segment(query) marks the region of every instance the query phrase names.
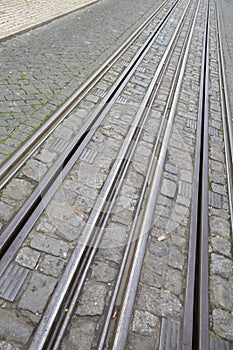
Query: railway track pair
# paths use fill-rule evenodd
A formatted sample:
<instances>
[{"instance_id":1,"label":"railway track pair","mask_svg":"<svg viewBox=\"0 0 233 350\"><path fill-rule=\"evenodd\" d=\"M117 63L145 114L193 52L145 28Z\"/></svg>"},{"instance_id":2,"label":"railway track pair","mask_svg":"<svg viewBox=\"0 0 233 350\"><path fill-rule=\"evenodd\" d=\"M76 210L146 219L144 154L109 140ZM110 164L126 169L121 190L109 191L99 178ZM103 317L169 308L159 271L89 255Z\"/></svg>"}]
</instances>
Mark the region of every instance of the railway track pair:
<instances>
[{"instance_id":1,"label":"railway track pair","mask_svg":"<svg viewBox=\"0 0 233 350\"><path fill-rule=\"evenodd\" d=\"M166 47L162 52L155 71L146 87L132 123L128 126L122 144L103 184L62 275L49 301L38 326L30 340L30 349L56 349L60 347L82 291L85 290L85 282L112 216L113 209L119 196L124 188L124 181L129 174L138 145L142 142L147 123L151 117L157 97L161 91L168 71L176 58L176 66L159 122L147 168L142 183L125 244L117 277L114 282L114 288L102 324L97 346L100 350L106 346L115 349L124 349L127 345L127 339L135 303L136 295L152 226L157 200L160 192L165 163L168 156L169 144L177 115L177 109L188 62L193 38L198 21L204 13L205 17L203 40L203 49L199 87L199 103L197 116L194 170L193 175L188 262L184 311L184 320L180 322L181 335L178 331L175 341L169 338L162 322L159 348L207 349L216 345L214 338L209 342L209 290L208 279L209 275L208 248L209 241L208 214L208 159L209 151L208 142L209 124L209 33L210 29L209 18L210 7L214 4L202 1L185 3L181 1L166 2L156 12L154 16L167 5L169 9L142 46L107 93L78 133L57 160L13 219L3 231L1 237L1 256L0 271L3 276L14 259L17 252L28 237L32 229L61 184L80 158L118 99L132 80L135 73L151 56L150 52L158 43L172 21L177 23L171 34ZM229 196L229 209L232 214L231 192L232 182L232 134L228 96L223 92L226 87L220 35L218 39L219 52L218 56L221 91L221 99ZM51 119L51 128L45 132L46 136L62 121L89 92L91 88L88 82L82 91L78 91L57 115ZM7 184L5 174L9 168L14 168L12 175L35 149L27 151L29 142L22 151L26 158L19 157L19 163L14 159L4 166L2 173L3 185ZM95 74L93 85L103 77L109 68L110 61L113 65L119 57L115 56ZM132 37L127 45L137 38L155 17L151 17ZM221 339L219 346L230 348L230 344ZM32 143L39 145L43 140L37 141L37 135ZM117 54L125 50L125 45Z\"/></svg>"}]
</instances>

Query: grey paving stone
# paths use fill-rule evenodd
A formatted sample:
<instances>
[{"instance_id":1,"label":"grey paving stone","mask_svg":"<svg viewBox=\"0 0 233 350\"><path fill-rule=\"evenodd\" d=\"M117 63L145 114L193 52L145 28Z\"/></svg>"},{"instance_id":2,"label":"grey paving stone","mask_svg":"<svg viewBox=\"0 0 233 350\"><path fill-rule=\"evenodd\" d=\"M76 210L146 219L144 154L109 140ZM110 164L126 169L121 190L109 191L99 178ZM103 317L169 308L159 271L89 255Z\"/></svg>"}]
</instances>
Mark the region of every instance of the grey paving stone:
<instances>
[{"instance_id":1,"label":"grey paving stone","mask_svg":"<svg viewBox=\"0 0 233 350\"><path fill-rule=\"evenodd\" d=\"M18 308L28 310L34 313L42 313L48 301L49 297L53 291L55 286L57 282L54 278L46 276L38 272L34 272L27 287L22 296L19 303Z\"/></svg>"},{"instance_id":2,"label":"grey paving stone","mask_svg":"<svg viewBox=\"0 0 233 350\"><path fill-rule=\"evenodd\" d=\"M33 329L33 327L24 320L17 317L17 316L14 312L14 311L5 310L1 308L0 313L0 336L1 340L7 339L7 341L14 342L18 343L23 345L27 343L32 333ZM11 349L11 348L8 350L12 350L15 348ZM3 342L3 346L5 346L4 344Z\"/></svg>"},{"instance_id":3,"label":"grey paving stone","mask_svg":"<svg viewBox=\"0 0 233 350\"><path fill-rule=\"evenodd\" d=\"M77 229L70 225L66 223L58 225L58 228L55 233L57 236L65 239L69 241L72 241L78 238L80 234L80 230Z\"/></svg>"},{"instance_id":4,"label":"grey paving stone","mask_svg":"<svg viewBox=\"0 0 233 350\"><path fill-rule=\"evenodd\" d=\"M218 217L213 215L213 216L210 217L210 230L212 235L220 236L225 238L226 237L230 237L231 231L230 226L228 220L222 217Z\"/></svg>"},{"instance_id":5,"label":"grey paving stone","mask_svg":"<svg viewBox=\"0 0 233 350\"><path fill-rule=\"evenodd\" d=\"M184 206L183 206L176 204L174 207L174 212L182 217L185 217L188 213L188 208L187 208Z\"/></svg>"},{"instance_id":6,"label":"grey paving stone","mask_svg":"<svg viewBox=\"0 0 233 350\"><path fill-rule=\"evenodd\" d=\"M165 241L151 241L149 247L149 251L153 254L157 256L155 257L165 257L167 255L169 247L168 248L168 243Z\"/></svg>"},{"instance_id":7,"label":"grey paving stone","mask_svg":"<svg viewBox=\"0 0 233 350\"><path fill-rule=\"evenodd\" d=\"M0 350L20 350L19 348L12 345L5 341L0 341Z\"/></svg>"},{"instance_id":8,"label":"grey paving stone","mask_svg":"<svg viewBox=\"0 0 233 350\"><path fill-rule=\"evenodd\" d=\"M233 314L226 311L218 309L214 309L212 315L213 313L213 328L217 335L231 341L233 341L233 335L232 331L233 327Z\"/></svg>"},{"instance_id":9,"label":"grey paving stone","mask_svg":"<svg viewBox=\"0 0 233 350\"><path fill-rule=\"evenodd\" d=\"M138 307L143 310L147 311L157 316L161 316L174 319L175 320L179 320L182 314L182 305L179 299L173 294L168 291L164 291L154 287L143 285L139 287L138 294Z\"/></svg>"},{"instance_id":10,"label":"grey paving stone","mask_svg":"<svg viewBox=\"0 0 233 350\"><path fill-rule=\"evenodd\" d=\"M44 149L41 153L36 156L37 159L45 163L49 163L53 161L55 159L56 155L56 153L49 152L48 150Z\"/></svg>"},{"instance_id":11,"label":"grey paving stone","mask_svg":"<svg viewBox=\"0 0 233 350\"><path fill-rule=\"evenodd\" d=\"M158 331L158 329L160 325L160 319L152 314L151 313L139 310L135 310L133 318L132 329L132 331L136 332L143 335L152 335L156 328Z\"/></svg>"},{"instance_id":12,"label":"grey paving stone","mask_svg":"<svg viewBox=\"0 0 233 350\"><path fill-rule=\"evenodd\" d=\"M224 174L219 172L212 172L212 175L211 173L213 181L218 184L224 185L226 181L226 178Z\"/></svg>"},{"instance_id":13,"label":"grey paving stone","mask_svg":"<svg viewBox=\"0 0 233 350\"><path fill-rule=\"evenodd\" d=\"M180 179L183 181L192 183L190 182L192 182L192 177L193 179L192 174L192 172L187 170L181 169L180 174Z\"/></svg>"},{"instance_id":14,"label":"grey paving stone","mask_svg":"<svg viewBox=\"0 0 233 350\"><path fill-rule=\"evenodd\" d=\"M23 179L19 179L15 178L10 181L10 182L4 189L2 195L2 199L7 198L12 200L12 202L11 200L12 206L15 201L19 201L28 196L31 192L33 188L33 186L30 182Z\"/></svg>"},{"instance_id":15,"label":"grey paving stone","mask_svg":"<svg viewBox=\"0 0 233 350\"><path fill-rule=\"evenodd\" d=\"M210 293L211 303L217 307L220 307L228 310L231 311L233 306L233 288L230 283L230 282L223 278L219 276L211 276L210 279Z\"/></svg>"},{"instance_id":16,"label":"grey paving stone","mask_svg":"<svg viewBox=\"0 0 233 350\"><path fill-rule=\"evenodd\" d=\"M9 221L14 212L15 209L11 206L1 201L0 202L0 219L1 221L5 221L5 222Z\"/></svg>"},{"instance_id":17,"label":"grey paving stone","mask_svg":"<svg viewBox=\"0 0 233 350\"><path fill-rule=\"evenodd\" d=\"M212 253L211 256L210 272L214 274L221 275L222 277L229 278L232 274L232 261L220 255Z\"/></svg>"},{"instance_id":18,"label":"grey paving stone","mask_svg":"<svg viewBox=\"0 0 233 350\"><path fill-rule=\"evenodd\" d=\"M224 173L224 167L223 163L218 161L212 160L210 166L212 170L217 172Z\"/></svg>"},{"instance_id":19,"label":"grey paving stone","mask_svg":"<svg viewBox=\"0 0 233 350\"><path fill-rule=\"evenodd\" d=\"M170 164L166 164L165 166L165 170L170 173L176 175L178 174L178 168L175 166Z\"/></svg>"},{"instance_id":20,"label":"grey paving stone","mask_svg":"<svg viewBox=\"0 0 233 350\"><path fill-rule=\"evenodd\" d=\"M104 247L100 248L99 247L98 253L104 257L106 259L112 261L116 263L120 263L122 256L122 252L124 248L125 247L110 247L112 248Z\"/></svg>"},{"instance_id":21,"label":"grey paving stone","mask_svg":"<svg viewBox=\"0 0 233 350\"><path fill-rule=\"evenodd\" d=\"M231 243L227 240L220 237L212 237L211 240L211 242L213 249L214 252L219 253L223 255L228 256L230 259L231 257Z\"/></svg>"},{"instance_id":22,"label":"grey paving stone","mask_svg":"<svg viewBox=\"0 0 233 350\"><path fill-rule=\"evenodd\" d=\"M37 233L32 239L30 245L31 247L40 251L48 253L53 255L62 257L66 256L69 249L69 245L62 241L43 234L41 233Z\"/></svg>"},{"instance_id":23,"label":"grey paving stone","mask_svg":"<svg viewBox=\"0 0 233 350\"><path fill-rule=\"evenodd\" d=\"M63 259L50 255L45 255L42 261L40 262L39 267L39 271L43 272L45 274L50 275L56 277L58 277L65 265L65 261Z\"/></svg>"},{"instance_id":24,"label":"grey paving stone","mask_svg":"<svg viewBox=\"0 0 233 350\"><path fill-rule=\"evenodd\" d=\"M163 195L169 198L174 198L176 193L177 187L176 183L170 180L166 179L164 179L162 184L161 193Z\"/></svg>"},{"instance_id":25,"label":"grey paving stone","mask_svg":"<svg viewBox=\"0 0 233 350\"><path fill-rule=\"evenodd\" d=\"M40 181L46 172L47 170L47 168L45 164L36 160L32 159L29 159L26 164L23 168L22 170L22 174L29 178L34 180L38 182Z\"/></svg>"},{"instance_id":26,"label":"grey paving stone","mask_svg":"<svg viewBox=\"0 0 233 350\"><path fill-rule=\"evenodd\" d=\"M146 336L139 334L135 333L131 333L128 338L126 348L132 350L139 350L146 349L150 350L158 348L158 342L159 344L158 336L154 338L152 337Z\"/></svg>"},{"instance_id":27,"label":"grey paving stone","mask_svg":"<svg viewBox=\"0 0 233 350\"><path fill-rule=\"evenodd\" d=\"M48 208L46 209L46 213L49 218L54 224L55 225L59 226L60 223L64 224L65 223L69 223L69 225L71 225L77 229L77 235L80 231L83 224L83 217L70 206L66 204L68 203L57 201L59 200L55 200L50 203L50 204Z\"/></svg>"},{"instance_id":28,"label":"grey paving stone","mask_svg":"<svg viewBox=\"0 0 233 350\"><path fill-rule=\"evenodd\" d=\"M172 246L170 250L168 261L168 265L172 267L176 268L180 270L183 270L184 266L184 256L181 252L177 247Z\"/></svg>"},{"instance_id":29,"label":"grey paving stone","mask_svg":"<svg viewBox=\"0 0 233 350\"><path fill-rule=\"evenodd\" d=\"M54 233L55 229L56 231L56 226L54 226L52 222L51 222L45 215L40 218L36 228L37 232L46 233L51 232L49 233Z\"/></svg>"},{"instance_id":30,"label":"grey paving stone","mask_svg":"<svg viewBox=\"0 0 233 350\"><path fill-rule=\"evenodd\" d=\"M26 247L23 247L19 252L16 257L16 262L22 266L32 269L35 268L40 256L40 253L30 248Z\"/></svg>"},{"instance_id":31,"label":"grey paving stone","mask_svg":"<svg viewBox=\"0 0 233 350\"><path fill-rule=\"evenodd\" d=\"M91 277L97 281L102 282L109 282L113 281L116 276L117 272L117 269L110 265L110 262L100 261L98 261L93 265L92 270Z\"/></svg>"},{"instance_id":32,"label":"grey paving stone","mask_svg":"<svg viewBox=\"0 0 233 350\"><path fill-rule=\"evenodd\" d=\"M95 330L96 324L92 321L87 319L79 318L73 318L72 321L70 328L68 330L68 335L63 341L61 346L61 350L87 350L91 349L92 344L95 334Z\"/></svg>"},{"instance_id":33,"label":"grey paving stone","mask_svg":"<svg viewBox=\"0 0 233 350\"><path fill-rule=\"evenodd\" d=\"M166 274L165 284L165 288L173 293L178 296L182 294L183 282L183 277L182 273L178 270L174 269L169 269Z\"/></svg>"},{"instance_id":34,"label":"grey paving stone","mask_svg":"<svg viewBox=\"0 0 233 350\"><path fill-rule=\"evenodd\" d=\"M155 286L153 287L161 288L164 284L166 268L166 257L157 256L156 254L154 255L147 253L144 264L142 270L142 278L141 276L143 283L144 283L150 286Z\"/></svg>"},{"instance_id":35,"label":"grey paving stone","mask_svg":"<svg viewBox=\"0 0 233 350\"><path fill-rule=\"evenodd\" d=\"M220 185L218 184L212 183L212 185L211 185L214 192L218 193L222 195L227 195L227 191L225 187L225 186Z\"/></svg>"},{"instance_id":36,"label":"grey paving stone","mask_svg":"<svg viewBox=\"0 0 233 350\"><path fill-rule=\"evenodd\" d=\"M103 312L105 304L105 300L107 295L107 289L105 285L101 283L98 283L93 281L89 281L87 282L86 282L79 302L77 306L76 313L81 316L86 315L92 316L97 315L101 315Z\"/></svg>"}]
</instances>

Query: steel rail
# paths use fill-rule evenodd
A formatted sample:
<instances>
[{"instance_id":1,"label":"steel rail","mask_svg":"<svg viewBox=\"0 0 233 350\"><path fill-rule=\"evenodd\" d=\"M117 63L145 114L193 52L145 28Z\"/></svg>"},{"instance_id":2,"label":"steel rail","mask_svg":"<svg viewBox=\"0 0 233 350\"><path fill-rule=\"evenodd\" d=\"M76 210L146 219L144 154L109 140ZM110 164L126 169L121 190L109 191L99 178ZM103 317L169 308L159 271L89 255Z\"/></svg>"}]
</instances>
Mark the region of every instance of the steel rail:
<instances>
[{"instance_id":1,"label":"steel rail","mask_svg":"<svg viewBox=\"0 0 233 350\"><path fill-rule=\"evenodd\" d=\"M135 288L139 282L144 256L151 227L156 200L159 192L161 179L168 147L172 127L176 112L177 105L184 75L190 47L196 21L201 0L199 0L185 50L184 56L182 62L174 95L174 98L168 118L167 128L164 135L164 140L162 144L160 153L157 161L157 165L154 172L151 184L151 188L144 212L144 219L140 224L139 238L136 247L134 259L131 266L130 273L128 277L128 283L124 295L124 299L122 303L114 340L112 347L113 350L119 350L124 349L127 338L128 330L133 310L134 302L136 295L137 288Z\"/></svg>"},{"instance_id":2,"label":"steel rail","mask_svg":"<svg viewBox=\"0 0 233 350\"><path fill-rule=\"evenodd\" d=\"M113 323L112 314L120 310L121 298L120 294L123 294L123 290L126 288L125 283L127 283L127 276L131 267L132 262L131 259L134 259L134 252L136 248L136 241L139 237L137 237L139 221L145 219L144 215L141 215L142 219L140 219L140 213L142 213L143 204L146 202L152 181L153 174L155 171L157 161L163 140L167 120L167 116L171 107L176 87L180 73L183 58L188 38L187 34L180 56L172 84L164 113L162 119L156 142L154 146L150 162L147 171L140 197L137 205L136 210L129 234L129 237L121 264L114 290L108 310L107 316L98 345L98 349L103 349L107 336L111 320ZM190 32L192 24L192 20L191 19L187 33ZM195 14L194 12L193 17L194 19Z\"/></svg>"},{"instance_id":3,"label":"steel rail","mask_svg":"<svg viewBox=\"0 0 233 350\"><path fill-rule=\"evenodd\" d=\"M123 89L133 74L159 34L160 29L165 25L169 16L180 0L177 0L152 33L114 84L104 98L101 104L96 109L85 124L46 174L39 184L17 213L13 219L1 234L0 239L0 255L1 259L0 266L0 274L4 271L12 258L10 256L15 249L18 248L27 235L39 216L42 212L52 196L74 164L79 158L82 152L94 134L95 130L101 123ZM5 259L4 255L7 250L11 253ZM14 240L17 235L18 242L14 244ZM9 248L11 244L12 248Z\"/></svg>"},{"instance_id":4,"label":"steel rail","mask_svg":"<svg viewBox=\"0 0 233 350\"><path fill-rule=\"evenodd\" d=\"M164 71L160 73L159 81L150 83L155 90L151 89L151 94L150 101L148 100L149 104L143 112L141 124L135 131L136 134L133 138L130 149L129 148L121 169L111 191L112 195L108 199L106 206L101 210L102 216L98 224L100 228L96 230L91 242L85 253L82 263L74 282L70 290L70 292L65 304L63 306L63 311L65 308L68 312L62 314L56 321L55 330L49 336L48 344L46 342L46 349L58 350L59 348L65 332L73 313L76 304L80 294L88 272L101 240L110 215L116 199L122 186L123 180L131 161L135 149L143 128L143 126L150 112L153 102L161 84L163 76L162 75L167 68L172 52L171 49L166 64L165 62L160 70ZM145 181L144 190L146 190L148 185L148 175ZM160 128L158 139L161 139L162 127ZM173 49L177 41L174 41L172 47ZM178 33L175 33L176 38L178 41ZM179 33L183 28L179 27ZM167 104L167 110L169 107L169 101ZM99 343L98 349L102 348ZM184 15L183 17L180 23L183 21ZM142 199L140 199L141 205L142 203ZM189 10L187 6L186 11Z\"/></svg>"},{"instance_id":5,"label":"steel rail","mask_svg":"<svg viewBox=\"0 0 233 350\"><path fill-rule=\"evenodd\" d=\"M194 318L197 317L197 332L195 327L194 330L194 344L197 343L197 349L202 350L209 349L209 273L209 247L208 243L209 233L209 226L208 222L209 218L208 211L208 206L209 202L208 197L208 180L209 178L208 173L209 151L208 139L209 129L208 125L209 117L209 35L209 8L210 6L208 2L207 17L207 25L205 49L205 63L204 92L203 109L202 116L203 120L202 141L201 170L200 189L201 201L200 206L201 214L199 213L200 217L198 225L201 232L198 235L199 246L197 246L197 255L199 259L198 264L197 277L198 281L197 286L198 287L196 295L197 314L196 316L194 310ZM196 342L197 338L199 342Z\"/></svg>"},{"instance_id":6,"label":"steel rail","mask_svg":"<svg viewBox=\"0 0 233 350\"><path fill-rule=\"evenodd\" d=\"M209 322L208 279L208 112L209 107L208 102L209 46L209 3L208 3L205 22L206 22L203 43L202 65L201 70L200 87L197 129L195 155L193 179L192 200L190 231L189 240L188 263L186 285L183 331L182 350L190 350L194 348L201 350L209 349Z\"/></svg>"},{"instance_id":7,"label":"steel rail","mask_svg":"<svg viewBox=\"0 0 233 350\"><path fill-rule=\"evenodd\" d=\"M87 248L91 242L97 224L99 224L99 219L102 214L110 192L114 185L116 177L122 166L122 162L124 162L128 149L134 138L135 133L138 129L138 123L139 123L146 105L147 100L149 99L153 89L151 84L142 104L143 108L141 107L135 118L134 124L130 129L117 158L114 164L97 200L85 227L84 228L81 235L80 240L74 249L63 275L59 282L57 287L45 312L30 345L30 349L34 349L35 347L42 350L46 344L47 340L50 336L50 329L52 329L54 323L63 305L63 301L66 297L72 283L73 279L77 272ZM168 48L153 79L153 84L154 86L160 74L160 70L163 68L165 62L166 56L168 56ZM171 40L169 46L172 46Z\"/></svg>"},{"instance_id":8,"label":"steel rail","mask_svg":"<svg viewBox=\"0 0 233 350\"><path fill-rule=\"evenodd\" d=\"M81 87L70 96L67 100L44 124L11 156L0 166L0 191L34 152L40 147L56 128L80 102L86 95L97 83L123 54L128 48L140 35L154 18L169 1L170 0L165 0L141 25L135 32L131 34L127 40L109 57L105 63L100 66L86 81Z\"/></svg>"},{"instance_id":9,"label":"steel rail","mask_svg":"<svg viewBox=\"0 0 233 350\"><path fill-rule=\"evenodd\" d=\"M233 135L231 114L230 109L230 105L227 87L225 68L224 63L222 43L221 36L221 28L219 16L218 4L215 1L216 21L217 42L218 48L219 75L220 87L221 101L222 113L222 117L224 138L225 154L227 170L228 195L230 212L231 224L232 236L233 234Z\"/></svg>"}]
</instances>

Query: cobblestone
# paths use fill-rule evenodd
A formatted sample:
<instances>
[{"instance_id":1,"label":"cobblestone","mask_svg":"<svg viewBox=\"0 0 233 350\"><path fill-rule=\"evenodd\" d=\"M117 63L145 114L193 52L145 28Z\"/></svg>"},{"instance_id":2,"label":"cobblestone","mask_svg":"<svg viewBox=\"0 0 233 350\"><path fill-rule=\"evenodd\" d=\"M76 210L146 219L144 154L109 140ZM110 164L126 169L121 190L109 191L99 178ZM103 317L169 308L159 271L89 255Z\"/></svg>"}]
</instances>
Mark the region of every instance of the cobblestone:
<instances>
[{"instance_id":1,"label":"cobblestone","mask_svg":"<svg viewBox=\"0 0 233 350\"><path fill-rule=\"evenodd\" d=\"M152 314L151 314L148 312L141 311L139 310L135 310L132 326L132 331L136 332L143 335L149 335L153 334L155 328L157 331L160 325L160 319Z\"/></svg>"},{"instance_id":2,"label":"cobblestone","mask_svg":"<svg viewBox=\"0 0 233 350\"><path fill-rule=\"evenodd\" d=\"M216 274L218 274L226 278L229 278L232 274L232 261L220 255L212 253L211 256L210 272Z\"/></svg>"},{"instance_id":3,"label":"cobblestone","mask_svg":"<svg viewBox=\"0 0 233 350\"><path fill-rule=\"evenodd\" d=\"M92 321L87 319L79 318L74 318L72 321L71 327L69 331L69 335L63 342L61 346L61 350L68 350L66 349L73 350L89 350L91 347L95 334L95 326L96 328L95 322Z\"/></svg>"},{"instance_id":4,"label":"cobblestone","mask_svg":"<svg viewBox=\"0 0 233 350\"><path fill-rule=\"evenodd\" d=\"M90 281L86 282L86 287L81 297L76 311L78 315L86 315L92 316L97 315L101 315L103 312L105 304L105 299L107 295L107 290L105 285L103 284Z\"/></svg>"},{"instance_id":5,"label":"cobblestone","mask_svg":"<svg viewBox=\"0 0 233 350\"><path fill-rule=\"evenodd\" d=\"M213 328L214 330L218 335L222 337L230 340L233 341L233 336L232 332L233 326L233 316L231 313L221 310L216 309L214 310L213 311Z\"/></svg>"},{"instance_id":6,"label":"cobblestone","mask_svg":"<svg viewBox=\"0 0 233 350\"><path fill-rule=\"evenodd\" d=\"M21 251L17 254L16 258L16 262L22 266L32 269L35 268L40 256L40 253L34 250L27 247L25 247L21 249Z\"/></svg>"},{"instance_id":7,"label":"cobblestone","mask_svg":"<svg viewBox=\"0 0 233 350\"><path fill-rule=\"evenodd\" d=\"M7 310L1 309L0 326L0 337L2 340L5 339L12 342L17 342L21 344L25 344L28 341L33 329L27 322L20 319L13 313L15 312L10 312Z\"/></svg>"},{"instance_id":8,"label":"cobblestone","mask_svg":"<svg viewBox=\"0 0 233 350\"><path fill-rule=\"evenodd\" d=\"M45 255L42 261L40 262L39 267L38 269L45 274L50 275L56 277L58 277L62 270L63 270L65 263L66 262L62 259L51 255Z\"/></svg>"},{"instance_id":9,"label":"cobblestone","mask_svg":"<svg viewBox=\"0 0 233 350\"><path fill-rule=\"evenodd\" d=\"M109 262L108 263L104 261L98 261L93 265L92 270L91 277L96 280L100 282L110 282L115 278L117 273L117 269L111 266Z\"/></svg>"},{"instance_id":10,"label":"cobblestone","mask_svg":"<svg viewBox=\"0 0 233 350\"><path fill-rule=\"evenodd\" d=\"M133 2L134 11L132 11L132 1L115 2L111 0L97 2L93 5L75 12L41 27L0 44L1 63L0 76L4 83L0 85L1 94L0 115L4 122L2 126L9 141L13 136L20 137L21 143L65 101L89 76L127 37L139 24L145 14L151 12L154 5L153 0L146 0L143 4L138 0ZM7 17L6 26L10 18L7 8L15 10L10 14L17 18L17 10L23 11L23 4L28 5L27 1L23 0L19 4L16 0L16 6L4 0L3 9L1 15ZM4 161L20 144L0 144L0 159ZM55 11L59 11L60 6L65 9L74 4L75 9L79 0L70 0L66 2L59 1ZM53 4L45 0L31 2L30 8L48 4L54 8ZM39 16L56 15L48 9L46 13L39 11ZM35 21L37 14L35 13L32 20ZM86 2L90 0L81 0Z\"/></svg>"},{"instance_id":11,"label":"cobblestone","mask_svg":"<svg viewBox=\"0 0 233 350\"><path fill-rule=\"evenodd\" d=\"M232 291L233 293L233 289L230 285L230 282L223 278L219 276L212 276L210 279L210 295L211 301L216 307L220 307L228 310L231 311L233 306L233 296Z\"/></svg>"},{"instance_id":12,"label":"cobblestone","mask_svg":"<svg viewBox=\"0 0 233 350\"><path fill-rule=\"evenodd\" d=\"M20 350L19 348L12 345L4 341L0 341L0 350Z\"/></svg>"},{"instance_id":13,"label":"cobblestone","mask_svg":"<svg viewBox=\"0 0 233 350\"><path fill-rule=\"evenodd\" d=\"M31 243L31 247L44 252L49 253L53 255L63 257L67 254L69 247L65 242L57 240L53 238L43 234L39 233L37 233L35 237L32 239Z\"/></svg>"},{"instance_id":14,"label":"cobblestone","mask_svg":"<svg viewBox=\"0 0 233 350\"><path fill-rule=\"evenodd\" d=\"M225 65L227 78L228 88L230 96L231 116L233 112L233 75L231 67L231 63L233 59L233 32L231 24L231 14L233 10L233 5L231 1L227 0L222 0L219 2L220 16L222 31L223 47L224 53Z\"/></svg>"},{"instance_id":15,"label":"cobblestone","mask_svg":"<svg viewBox=\"0 0 233 350\"><path fill-rule=\"evenodd\" d=\"M148 311L156 315L174 319L175 320L179 320L182 313L182 306L180 300L173 294L169 291L162 291L159 289L149 286L141 286L138 291L139 295L138 302L139 307L143 310Z\"/></svg>"},{"instance_id":16,"label":"cobblestone","mask_svg":"<svg viewBox=\"0 0 233 350\"><path fill-rule=\"evenodd\" d=\"M54 278L46 276L38 272L34 272L32 275L31 279L27 288L23 294L20 300L19 304L19 308L21 308L30 311L34 313L39 313L43 312L48 300L48 298L51 294L56 284L56 280Z\"/></svg>"},{"instance_id":17,"label":"cobblestone","mask_svg":"<svg viewBox=\"0 0 233 350\"><path fill-rule=\"evenodd\" d=\"M199 91L198 87L201 52L197 43L201 42L203 31L203 23L198 30L193 44L197 51L196 55L190 54L184 81L184 92L178 104L171 141L167 151L167 161L155 212L154 222L148 242L148 247L145 257L127 348L138 349L144 348L149 349L158 348L159 336L162 317L182 323L188 244L190 205L192 200L190 192L181 189L180 182L190 185L193 181L192 177L195 142L195 130L190 134L187 130L187 115L194 121L197 114L196 104ZM93 161L89 162L83 159L78 161L69 177L64 181L59 191L54 197L45 213L31 233L16 258L17 263L31 269L27 279L16 301L19 314L27 326L26 315L30 323L41 314L57 282L57 278L62 272L72 249L78 239L83 225L91 210L110 168L120 146L126 135L127 130L126 115L120 108L110 113L99 130L92 139L89 150L94 152ZM160 125L159 119L163 115L164 103L169 89L161 89L154 111L149 118L143 131L143 140L136 149L134 160L140 174L135 172L135 165L131 164L116 204L115 210L104 232L103 240L90 270L65 340L62 345L62 349L89 349L95 346L98 333L102 326L105 309L109 301L131 222L147 168L146 164L156 137L156 132ZM232 325L232 269L230 236L231 232L228 217L228 197L224 196L224 209L209 207L210 219L210 299L212 303L210 319L213 333L230 340L229 332ZM222 154L216 163L213 156L210 161L210 185L214 191L225 195L225 178L222 173L226 170ZM21 174L21 182L27 176L34 181L39 181L31 175L39 165L45 167L57 156L50 144L45 152L37 154L27 172ZM72 124L76 118L74 113L71 120L66 120L64 129L58 128L58 135L65 143L73 134ZM135 80L141 91L150 82L146 70L146 75L138 74ZM216 113L213 125L221 131L221 124L218 120L219 106L216 100L211 106ZM82 105L85 112L98 101L92 94ZM122 95L130 99L135 87L131 81ZM4 304L9 307L14 315L15 304ZM128 112L129 103L126 107L130 120L135 114ZM132 96L132 102L143 96L138 93L138 97ZM191 89L190 80L197 81ZM106 151L106 158L100 156L102 151ZM174 56L170 62L175 66ZM217 144L222 145L221 136ZM161 36L159 42L166 40ZM116 77L113 73L110 80ZM20 196L15 192L16 199ZM159 57L159 51L154 53ZM22 342L17 339L16 344ZM30 333L30 327L26 330Z\"/></svg>"}]
</instances>

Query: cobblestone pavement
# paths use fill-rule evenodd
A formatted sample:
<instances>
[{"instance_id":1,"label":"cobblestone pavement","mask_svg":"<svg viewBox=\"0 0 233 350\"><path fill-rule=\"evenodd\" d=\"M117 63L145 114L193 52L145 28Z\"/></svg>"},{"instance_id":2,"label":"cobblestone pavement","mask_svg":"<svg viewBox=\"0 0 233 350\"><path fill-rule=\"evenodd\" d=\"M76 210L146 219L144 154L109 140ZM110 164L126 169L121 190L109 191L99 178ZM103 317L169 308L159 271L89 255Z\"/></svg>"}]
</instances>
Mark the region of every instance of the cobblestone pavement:
<instances>
[{"instance_id":1,"label":"cobblestone pavement","mask_svg":"<svg viewBox=\"0 0 233 350\"><path fill-rule=\"evenodd\" d=\"M73 0L61 1L61 0L54 2L46 0L33 1L21 0L19 1L15 0L11 1L1 0L0 21L0 40L26 30L47 22L58 17L82 7L86 6L96 1L97 0Z\"/></svg>"},{"instance_id":2,"label":"cobblestone pavement","mask_svg":"<svg viewBox=\"0 0 233 350\"><path fill-rule=\"evenodd\" d=\"M143 3L139 0L122 1L104 0L49 24L4 42L0 43L0 163L4 160L50 116L80 85L128 36L138 26L146 14L150 13L161 1L146 0Z\"/></svg>"},{"instance_id":3,"label":"cobblestone pavement","mask_svg":"<svg viewBox=\"0 0 233 350\"><path fill-rule=\"evenodd\" d=\"M222 31L223 45L225 62L225 66L227 75L227 80L230 97L231 112L233 116L233 72L232 68L233 58L233 28L231 22L232 15L233 11L233 2L230 0L221 0L217 3L219 3L220 15Z\"/></svg>"},{"instance_id":4,"label":"cobblestone pavement","mask_svg":"<svg viewBox=\"0 0 233 350\"><path fill-rule=\"evenodd\" d=\"M142 59L139 67L126 83L115 103L107 111L99 127L94 130L92 138L71 171L62 183L40 218L28 232L27 237L0 278L0 350L27 350L34 330L40 320L77 243L82 241L83 228L88 227L90 215L95 204L102 200L109 173L118 159L119 150L127 139L148 87L154 77L183 11L187 4L187 0L181 0L163 29ZM180 331L183 320L192 198L192 188L196 182L193 173L197 130L198 106L200 90L200 72L202 61L202 50L205 27L204 21L208 0L201 0L195 28L177 106L167 151L149 237L127 341L126 350L158 349L162 329L173 330L174 340ZM114 286L131 225L135 215L135 210L148 169L148 165L158 134L187 30L191 22L190 13L185 21L157 92L156 98L143 126L140 136L122 186L103 234L103 238L88 274L74 316L61 346L62 350L83 350L96 349ZM214 6L211 0L210 22L209 119L209 259L210 281L209 295L210 305L210 332L216 342L229 341L233 350L233 302L232 235L229 217L229 199L227 193L226 167L220 94ZM62 123L48 139L46 143L27 162L0 194L0 217L2 228L22 205L28 196L92 114L101 102L113 83L126 68L145 39L175 1L171 0L159 16L113 66ZM29 37L25 34L3 44L4 50L10 50L9 43L22 42L22 38L37 37L48 30L46 26L35 31ZM26 129L26 122L38 119L33 117L26 119L25 113L20 136ZM64 18L48 26L68 26ZM99 10L104 2L109 11L110 1L103 1L92 6ZM192 12L197 2L193 1L191 7ZM102 207L96 205L95 210L100 211ZM119 316L116 308L113 318ZM10 121L9 116L0 121ZM73 14L68 17L73 18L78 14ZM65 83L60 76L61 85ZM178 345L174 350L180 350ZM28 56L31 61L30 51Z\"/></svg>"}]
</instances>

